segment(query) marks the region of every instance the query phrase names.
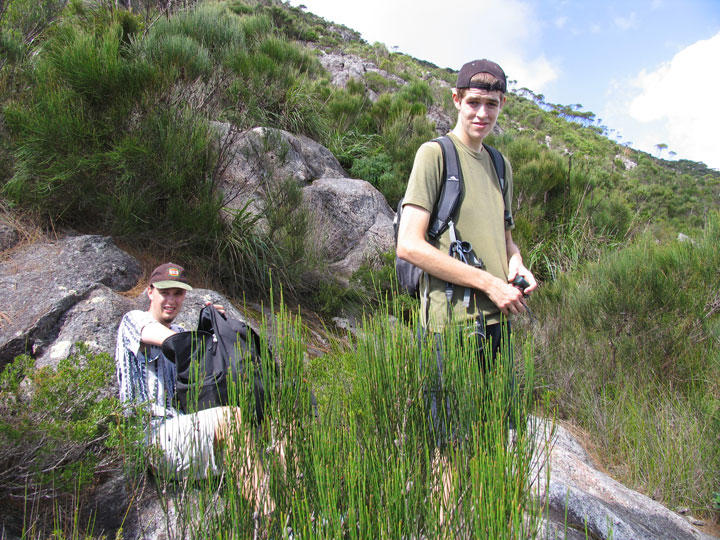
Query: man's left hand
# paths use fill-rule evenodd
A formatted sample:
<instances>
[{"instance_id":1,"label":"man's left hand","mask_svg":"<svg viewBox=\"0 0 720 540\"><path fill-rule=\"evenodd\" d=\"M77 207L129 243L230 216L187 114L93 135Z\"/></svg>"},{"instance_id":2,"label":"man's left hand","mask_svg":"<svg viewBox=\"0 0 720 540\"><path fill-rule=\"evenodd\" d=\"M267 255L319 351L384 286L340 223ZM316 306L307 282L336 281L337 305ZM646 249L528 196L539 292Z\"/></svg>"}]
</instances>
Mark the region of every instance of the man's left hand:
<instances>
[{"instance_id":1,"label":"man's left hand","mask_svg":"<svg viewBox=\"0 0 720 540\"><path fill-rule=\"evenodd\" d=\"M204 306L208 306L212 304L215 309L222 315L225 315L225 309L223 305L218 304L214 304L213 305L211 301L206 301Z\"/></svg>"},{"instance_id":2,"label":"man's left hand","mask_svg":"<svg viewBox=\"0 0 720 540\"><path fill-rule=\"evenodd\" d=\"M518 275L523 277L529 284L529 286L523 290L524 296L529 296L537 287L537 283L532 273L521 263L513 264L514 260L512 258L509 262L508 282L511 283Z\"/></svg>"}]
</instances>

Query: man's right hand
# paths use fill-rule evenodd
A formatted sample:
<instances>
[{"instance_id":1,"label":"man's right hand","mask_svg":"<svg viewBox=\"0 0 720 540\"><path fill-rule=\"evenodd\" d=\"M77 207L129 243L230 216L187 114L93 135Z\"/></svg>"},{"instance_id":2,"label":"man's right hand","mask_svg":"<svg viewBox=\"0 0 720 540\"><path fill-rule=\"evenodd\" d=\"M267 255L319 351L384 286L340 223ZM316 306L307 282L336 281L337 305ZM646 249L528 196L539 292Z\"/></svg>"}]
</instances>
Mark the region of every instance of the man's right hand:
<instances>
[{"instance_id":1,"label":"man's right hand","mask_svg":"<svg viewBox=\"0 0 720 540\"><path fill-rule=\"evenodd\" d=\"M508 315L512 314L515 315L524 313L526 310L522 291L511 284L507 283L500 279L495 278L491 285L486 292L490 300L500 309L503 314Z\"/></svg>"}]
</instances>

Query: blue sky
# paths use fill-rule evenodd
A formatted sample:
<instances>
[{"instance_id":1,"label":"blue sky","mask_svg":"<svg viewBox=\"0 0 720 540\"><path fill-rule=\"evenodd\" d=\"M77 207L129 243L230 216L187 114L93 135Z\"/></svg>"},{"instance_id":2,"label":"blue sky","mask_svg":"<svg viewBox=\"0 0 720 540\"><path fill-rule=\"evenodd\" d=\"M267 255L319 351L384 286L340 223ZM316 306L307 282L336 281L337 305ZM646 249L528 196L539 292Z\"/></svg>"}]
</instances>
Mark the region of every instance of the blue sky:
<instances>
[{"instance_id":1,"label":"blue sky","mask_svg":"<svg viewBox=\"0 0 720 540\"><path fill-rule=\"evenodd\" d=\"M623 142L658 156L657 144L662 143L668 146L661 156L691 159L720 170L720 102L717 97L720 87L720 0L587 0L289 0L292 6L305 5L310 12L358 31L368 43L379 42L420 59L457 70L465 61L486 57L501 63L509 77L553 103L583 105L583 110L592 111Z\"/></svg>"}]
</instances>

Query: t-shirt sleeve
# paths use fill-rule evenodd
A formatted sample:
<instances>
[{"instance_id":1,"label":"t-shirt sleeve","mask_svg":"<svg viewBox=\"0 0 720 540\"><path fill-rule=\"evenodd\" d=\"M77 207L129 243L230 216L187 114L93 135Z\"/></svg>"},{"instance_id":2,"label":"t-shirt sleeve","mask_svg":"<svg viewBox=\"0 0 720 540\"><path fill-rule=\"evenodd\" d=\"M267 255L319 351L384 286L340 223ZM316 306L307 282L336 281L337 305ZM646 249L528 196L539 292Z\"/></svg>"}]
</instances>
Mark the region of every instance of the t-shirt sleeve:
<instances>
[{"instance_id":1,"label":"t-shirt sleeve","mask_svg":"<svg viewBox=\"0 0 720 540\"><path fill-rule=\"evenodd\" d=\"M417 151L402 206L409 204L416 205L430 212L434 209L442 184L443 164L442 151L439 144L432 142L426 142Z\"/></svg>"},{"instance_id":2,"label":"t-shirt sleeve","mask_svg":"<svg viewBox=\"0 0 720 540\"><path fill-rule=\"evenodd\" d=\"M148 311L135 310L125 314L121 322L118 332L116 352L116 358L121 357L125 349L135 355L137 355L141 346L141 334L143 329L146 325L155 321Z\"/></svg>"}]
</instances>

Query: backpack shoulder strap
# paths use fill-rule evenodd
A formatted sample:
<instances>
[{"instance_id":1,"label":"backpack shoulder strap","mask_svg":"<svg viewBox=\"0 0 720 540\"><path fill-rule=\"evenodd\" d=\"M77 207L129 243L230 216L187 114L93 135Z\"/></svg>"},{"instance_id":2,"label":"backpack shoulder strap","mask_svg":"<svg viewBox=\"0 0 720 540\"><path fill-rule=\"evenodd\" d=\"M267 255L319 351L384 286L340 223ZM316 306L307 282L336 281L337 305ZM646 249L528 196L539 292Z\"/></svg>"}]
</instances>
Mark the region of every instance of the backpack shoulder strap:
<instances>
[{"instance_id":1,"label":"backpack shoulder strap","mask_svg":"<svg viewBox=\"0 0 720 540\"><path fill-rule=\"evenodd\" d=\"M503 196L505 196L507 188L505 178L505 161L500 151L493 147L484 143L483 145L489 154L498 178L498 180Z\"/></svg>"},{"instance_id":2,"label":"backpack shoulder strap","mask_svg":"<svg viewBox=\"0 0 720 540\"><path fill-rule=\"evenodd\" d=\"M503 201L505 202L507 191L507 183L505 177L506 168L505 167L505 161L502 155L502 153L493 147L483 143L483 145L486 149L491 157L492 162L496 172L503 197ZM506 228L510 228L514 227L514 221L510 210L506 205L504 213L504 220Z\"/></svg>"},{"instance_id":3,"label":"backpack shoulder strap","mask_svg":"<svg viewBox=\"0 0 720 540\"><path fill-rule=\"evenodd\" d=\"M463 187L463 181L457 151L451 139L447 135L432 140L441 145L444 167L444 174L442 187L431 218L427 234L432 238L437 238L447 227L449 222L456 210L459 203Z\"/></svg>"}]
</instances>

